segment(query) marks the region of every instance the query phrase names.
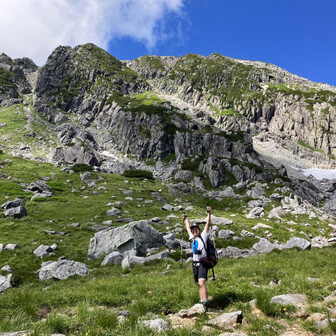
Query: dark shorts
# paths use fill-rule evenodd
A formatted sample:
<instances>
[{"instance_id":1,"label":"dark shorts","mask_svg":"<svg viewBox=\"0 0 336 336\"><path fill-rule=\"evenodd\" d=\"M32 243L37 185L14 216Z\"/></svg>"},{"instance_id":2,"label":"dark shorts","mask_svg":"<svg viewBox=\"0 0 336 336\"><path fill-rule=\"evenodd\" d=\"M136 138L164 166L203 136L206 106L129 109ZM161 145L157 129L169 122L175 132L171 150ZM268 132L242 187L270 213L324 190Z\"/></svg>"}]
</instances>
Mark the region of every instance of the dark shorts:
<instances>
[{"instance_id":1,"label":"dark shorts","mask_svg":"<svg viewBox=\"0 0 336 336\"><path fill-rule=\"evenodd\" d=\"M198 280L203 278L207 280L207 277L208 269L206 269L203 265L199 263L200 264L196 264L198 265L193 264L193 273L195 282L198 283Z\"/></svg>"}]
</instances>

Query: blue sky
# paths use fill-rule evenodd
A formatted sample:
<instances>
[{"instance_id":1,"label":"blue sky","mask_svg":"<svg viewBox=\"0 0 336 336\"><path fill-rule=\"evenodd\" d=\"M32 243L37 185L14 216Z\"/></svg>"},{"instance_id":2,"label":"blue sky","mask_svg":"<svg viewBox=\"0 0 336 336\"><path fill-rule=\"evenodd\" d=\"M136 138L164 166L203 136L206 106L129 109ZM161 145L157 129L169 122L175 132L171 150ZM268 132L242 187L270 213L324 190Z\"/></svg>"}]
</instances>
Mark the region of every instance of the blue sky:
<instances>
[{"instance_id":1,"label":"blue sky","mask_svg":"<svg viewBox=\"0 0 336 336\"><path fill-rule=\"evenodd\" d=\"M336 48L336 0L188 0L183 2L182 13L177 14L173 13L165 17L164 24L167 35L166 39L160 39L154 48L147 50L146 45L130 37L118 38L110 42L108 51L119 59L133 59L145 54L168 55L178 56L193 53L201 54L206 56L215 52L231 57L252 60L257 60L272 63L298 75L314 81L327 83L336 86L336 68L335 64Z\"/></svg>"},{"instance_id":2,"label":"blue sky","mask_svg":"<svg viewBox=\"0 0 336 336\"><path fill-rule=\"evenodd\" d=\"M0 0L0 13L7 13L0 19L0 52L4 52L12 58L29 57L41 67L55 48L61 45L74 47L89 42L94 43L120 59L133 59L145 54L168 55L178 56L193 53L207 55L216 52L230 57L251 60L257 60L272 63L300 76L319 82L323 82L336 86L336 69L335 65L336 43L336 0Z\"/></svg>"}]
</instances>

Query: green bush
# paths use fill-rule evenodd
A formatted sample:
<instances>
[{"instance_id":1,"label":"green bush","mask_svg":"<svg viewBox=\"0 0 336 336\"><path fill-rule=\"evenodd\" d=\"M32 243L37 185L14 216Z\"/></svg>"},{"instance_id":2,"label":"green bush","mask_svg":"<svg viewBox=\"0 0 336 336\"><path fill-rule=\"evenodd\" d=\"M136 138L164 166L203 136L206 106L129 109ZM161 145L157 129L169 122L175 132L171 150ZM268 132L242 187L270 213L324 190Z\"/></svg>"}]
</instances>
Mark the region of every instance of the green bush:
<instances>
[{"instance_id":1,"label":"green bush","mask_svg":"<svg viewBox=\"0 0 336 336\"><path fill-rule=\"evenodd\" d=\"M123 174L123 176L131 178L141 178L154 179L153 174L151 171L136 169L129 169L131 170L126 170Z\"/></svg>"},{"instance_id":2,"label":"green bush","mask_svg":"<svg viewBox=\"0 0 336 336\"><path fill-rule=\"evenodd\" d=\"M85 172L89 171L91 172L93 171L93 167L89 165L80 163L81 164L74 164L72 168L73 171L76 172Z\"/></svg>"}]
</instances>

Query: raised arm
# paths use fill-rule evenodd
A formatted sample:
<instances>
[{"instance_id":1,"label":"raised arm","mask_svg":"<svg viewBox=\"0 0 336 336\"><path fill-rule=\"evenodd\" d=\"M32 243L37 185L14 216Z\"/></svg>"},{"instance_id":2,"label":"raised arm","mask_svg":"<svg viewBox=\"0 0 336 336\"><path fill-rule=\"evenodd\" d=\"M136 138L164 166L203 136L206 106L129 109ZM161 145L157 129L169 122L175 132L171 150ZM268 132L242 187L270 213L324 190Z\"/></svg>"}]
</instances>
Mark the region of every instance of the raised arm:
<instances>
[{"instance_id":1,"label":"raised arm","mask_svg":"<svg viewBox=\"0 0 336 336\"><path fill-rule=\"evenodd\" d=\"M207 206L207 213L206 226L205 224L204 230L207 234L208 233L210 228L211 222L211 210L212 210L210 206Z\"/></svg>"},{"instance_id":2,"label":"raised arm","mask_svg":"<svg viewBox=\"0 0 336 336\"><path fill-rule=\"evenodd\" d=\"M188 218L186 214L183 214L182 216L186 226L186 229L189 237L192 233L191 232L189 219Z\"/></svg>"}]
</instances>

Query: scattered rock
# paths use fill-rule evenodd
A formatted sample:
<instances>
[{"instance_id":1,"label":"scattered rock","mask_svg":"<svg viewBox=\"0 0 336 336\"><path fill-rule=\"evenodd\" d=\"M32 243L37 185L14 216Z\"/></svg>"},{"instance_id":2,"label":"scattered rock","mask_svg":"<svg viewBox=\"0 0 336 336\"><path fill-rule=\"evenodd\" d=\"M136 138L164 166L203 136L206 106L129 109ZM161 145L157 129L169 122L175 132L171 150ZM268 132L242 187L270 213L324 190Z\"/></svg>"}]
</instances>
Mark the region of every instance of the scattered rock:
<instances>
[{"instance_id":1,"label":"scattered rock","mask_svg":"<svg viewBox=\"0 0 336 336\"><path fill-rule=\"evenodd\" d=\"M41 245L37 248L33 252L36 257L43 258L50 255L53 251L57 249L57 245L55 244L51 245L53 246Z\"/></svg>"},{"instance_id":2,"label":"scattered rock","mask_svg":"<svg viewBox=\"0 0 336 336\"><path fill-rule=\"evenodd\" d=\"M117 216L121 215L121 213L120 209L116 208L113 208L109 210L106 213L107 216Z\"/></svg>"},{"instance_id":3,"label":"scattered rock","mask_svg":"<svg viewBox=\"0 0 336 336\"><path fill-rule=\"evenodd\" d=\"M83 277L88 275L89 271L88 267L85 264L75 261L64 259L57 261L49 261L42 263L41 268L37 273L40 281L44 281L49 279L62 280L66 279L71 276L78 275Z\"/></svg>"},{"instance_id":4,"label":"scattered rock","mask_svg":"<svg viewBox=\"0 0 336 336\"><path fill-rule=\"evenodd\" d=\"M264 210L264 208L262 207L256 207L252 209L251 209L249 213L246 216L246 218L260 218L264 216L265 215Z\"/></svg>"},{"instance_id":5,"label":"scattered rock","mask_svg":"<svg viewBox=\"0 0 336 336\"><path fill-rule=\"evenodd\" d=\"M11 250L20 249L21 247L19 245L11 243L7 244L4 248L4 250Z\"/></svg>"},{"instance_id":6,"label":"scattered rock","mask_svg":"<svg viewBox=\"0 0 336 336\"><path fill-rule=\"evenodd\" d=\"M235 311L237 312L225 313L219 316L208 321L209 326L214 326L221 329L225 330L229 329L233 329L236 324L242 323L243 317L242 311Z\"/></svg>"},{"instance_id":7,"label":"scattered rock","mask_svg":"<svg viewBox=\"0 0 336 336\"><path fill-rule=\"evenodd\" d=\"M195 304L194 306L187 310L180 310L178 314L179 316L183 318L187 317L188 318L192 318L192 317L204 314L206 312L204 306L205 305L198 303L200 304Z\"/></svg>"},{"instance_id":8,"label":"scattered rock","mask_svg":"<svg viewBox=\"0 0 336 336\"><path fill-rule=\"evenodd\" d=\"M169 327L169 323L162 319L156 319L152 320L142 321L142 325L143 324L151 329L161 332L165 332L168 328Z\"/></svg>"},{"instance_id":9,"label":"scattered rock","mask_svg":"<svg viewBox=\"0 0 336 336\"><path fill-rule=\"evenodd\" d=\"M162 208L162 210L167 211L173 211L174 209L174 207L168 204L165 204Z\"/></svg>"}]
</instances>

